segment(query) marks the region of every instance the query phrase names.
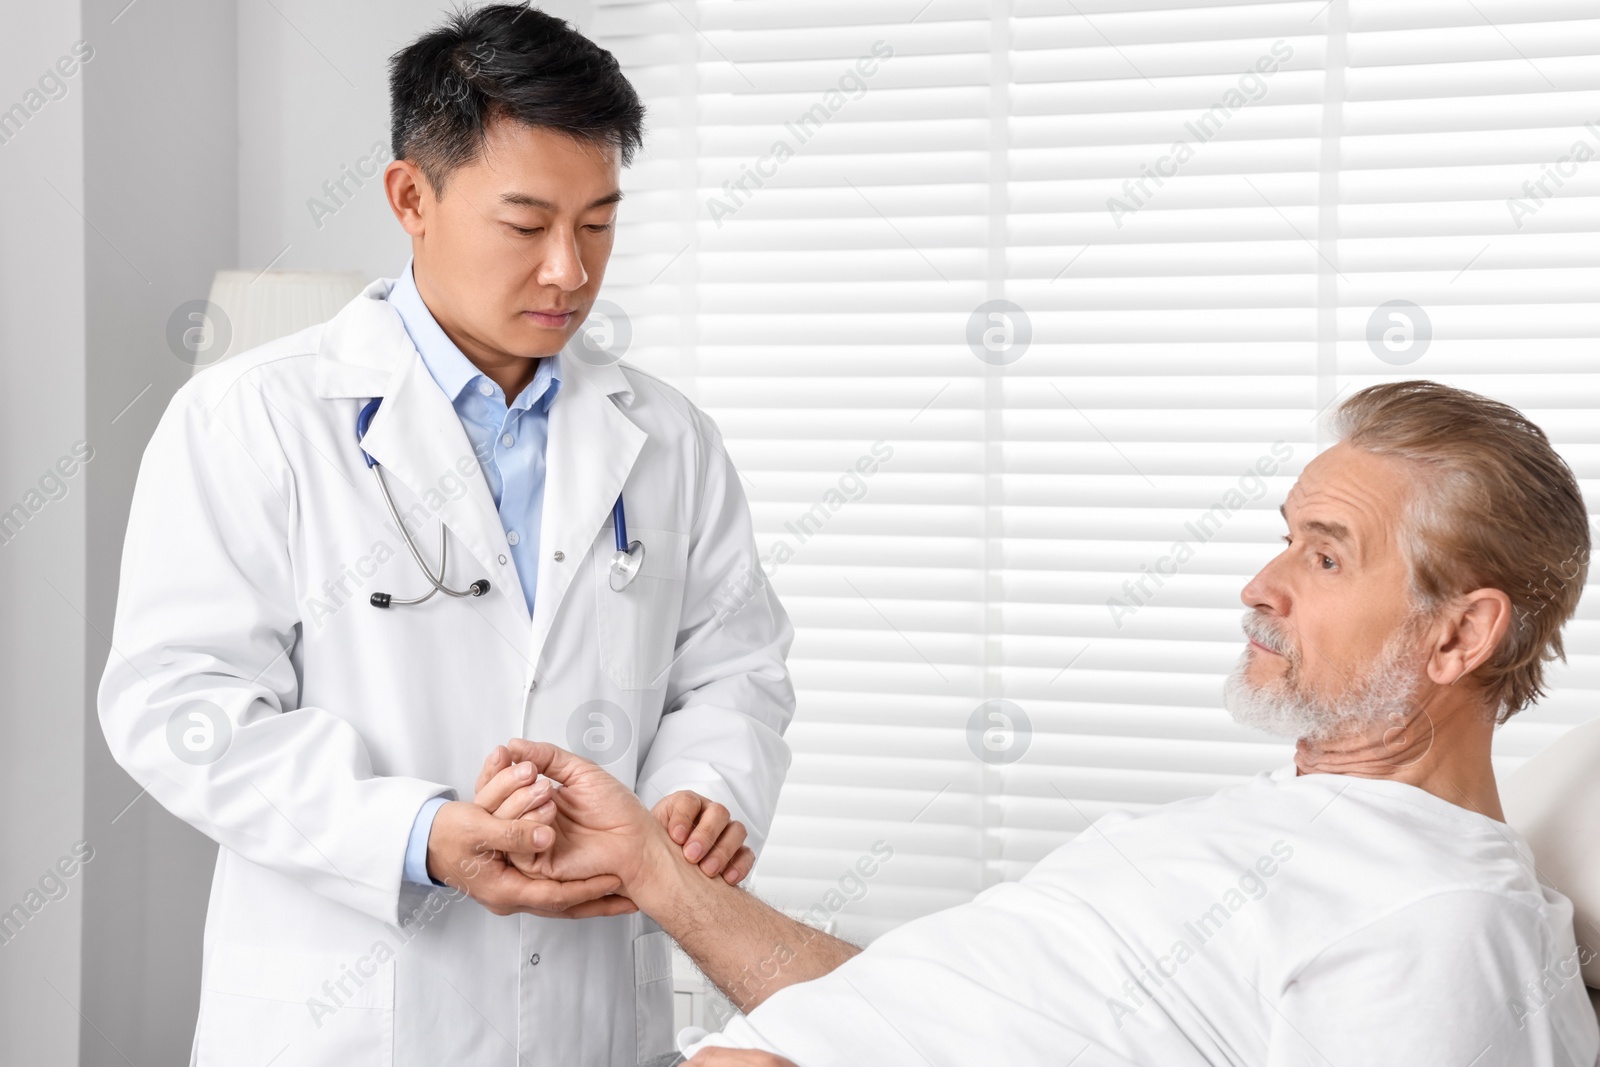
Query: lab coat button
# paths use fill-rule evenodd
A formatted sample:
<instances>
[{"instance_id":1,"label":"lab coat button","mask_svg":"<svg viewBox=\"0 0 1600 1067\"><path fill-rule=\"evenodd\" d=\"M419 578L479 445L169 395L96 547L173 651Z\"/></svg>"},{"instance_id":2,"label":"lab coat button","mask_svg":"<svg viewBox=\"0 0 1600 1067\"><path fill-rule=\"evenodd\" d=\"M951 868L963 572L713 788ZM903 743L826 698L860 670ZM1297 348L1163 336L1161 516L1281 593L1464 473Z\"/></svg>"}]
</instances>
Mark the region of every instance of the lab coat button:
<instances>
[{"instance_id":1,"label":"lab coat button","mask_svg":"<svg viewBox=\"0 0 1600 1067\"><path fill-rule=\"evenodd\" d=\"M537 953L533 953L528 960L530 966L537 966L540 961L540 955Z\"/></svg>"},{"instance_id":2,"label":"lab coat button","mask_svg":"<svg viewBox=\"0 0 1600 1067\"><path fill-rule=\"evenodd\" d=\"M564 552L558 549L554 551L553 556L554 561L559 562L557 563L564 561Z\"/></svg>"},{"instance_id":3,"label":"lab coat button","mask_svg":"<svg viewBox=\"0 0 1600 1067\"><path fill-rule=\"evenodd\" d=\"M499 563L503 565L507 563L507 558L504 554L500 554L498 558Z\"/></svg>"}]
</instances>

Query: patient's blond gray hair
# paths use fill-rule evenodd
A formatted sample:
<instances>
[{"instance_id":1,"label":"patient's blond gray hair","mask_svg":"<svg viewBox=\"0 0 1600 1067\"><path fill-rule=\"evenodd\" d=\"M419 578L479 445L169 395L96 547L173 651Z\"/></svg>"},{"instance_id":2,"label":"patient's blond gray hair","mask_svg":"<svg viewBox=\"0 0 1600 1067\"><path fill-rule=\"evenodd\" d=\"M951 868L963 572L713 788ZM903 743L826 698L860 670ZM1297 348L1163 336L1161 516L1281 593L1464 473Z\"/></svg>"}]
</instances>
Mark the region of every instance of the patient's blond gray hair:
<instances>
[{"instance_id":1,"label":"patient's blond gray hair","mask_svg":"<svg viewBox=\"0 0 1600 1067\"><path fill-rule=\"evenodd\" d=\"M1382 383L1353 394L1336 412L1332 425L1339 438L1365 452L1402 459L1413 475L1413 495L1400 534L1411 572L1412 597L1419 609L1431 614L1474 588L1495 588L1509 596L1514 619L1496 653L1473 674L1500 723L1545 694L1545 663L1565 658L1561 629L1576 609L1588 571L1591 541L1586 509L1575 476L1541 429L1509 405L1427 380Z\"/></svg>"}]
</instances>

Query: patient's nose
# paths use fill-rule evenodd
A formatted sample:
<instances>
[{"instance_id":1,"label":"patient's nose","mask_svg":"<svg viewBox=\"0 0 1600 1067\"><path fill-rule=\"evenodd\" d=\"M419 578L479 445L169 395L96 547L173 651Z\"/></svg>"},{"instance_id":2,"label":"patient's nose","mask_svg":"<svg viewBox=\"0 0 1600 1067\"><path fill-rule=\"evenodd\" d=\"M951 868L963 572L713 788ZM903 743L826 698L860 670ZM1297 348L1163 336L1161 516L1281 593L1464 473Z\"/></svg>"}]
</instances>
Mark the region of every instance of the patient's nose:
<instances>
[{"instance_id":1,"label":"patient's nose","mask_svg":"<svg viewBox=\"0 0 1600 1067\"><path fill-rule=\"evenodd\" d=\"M1287 614L1288 599L1281 583L1275 579L1274 570L1277 561L1274 560L1261 569L1241 590L1241 601L1246 607L1279 615Z\"/></svg>"}]
</instances>

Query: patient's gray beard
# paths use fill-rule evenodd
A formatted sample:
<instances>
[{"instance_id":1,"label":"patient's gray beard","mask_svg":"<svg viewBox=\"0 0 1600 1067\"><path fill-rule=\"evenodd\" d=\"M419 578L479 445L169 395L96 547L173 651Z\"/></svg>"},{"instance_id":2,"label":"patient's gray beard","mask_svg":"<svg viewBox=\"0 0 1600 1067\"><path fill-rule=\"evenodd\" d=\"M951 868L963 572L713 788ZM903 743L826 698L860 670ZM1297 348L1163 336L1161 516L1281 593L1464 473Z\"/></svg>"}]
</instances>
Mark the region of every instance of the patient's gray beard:
<instances>
[{"instance_id":1,"label":"patient's gray beard","mask_svg":"<svg viewBox=\"0 0 1600 1067\"><path fill-rule=\"evenodd\" d=\"M1420 683L1421 656L1412 649L1418 633L1413 625L1405 625L1389 638L1364 676L1330 699L1309 691L1297 682L1299 659L1293 659L1287 676L1257 687L1245 677L1253 653L1248 646L1224 685L1224 703L1235 721L1275 736L1321 742L1377 727L1392 726L1403 720Z\"/></svg>"}]
</instances>

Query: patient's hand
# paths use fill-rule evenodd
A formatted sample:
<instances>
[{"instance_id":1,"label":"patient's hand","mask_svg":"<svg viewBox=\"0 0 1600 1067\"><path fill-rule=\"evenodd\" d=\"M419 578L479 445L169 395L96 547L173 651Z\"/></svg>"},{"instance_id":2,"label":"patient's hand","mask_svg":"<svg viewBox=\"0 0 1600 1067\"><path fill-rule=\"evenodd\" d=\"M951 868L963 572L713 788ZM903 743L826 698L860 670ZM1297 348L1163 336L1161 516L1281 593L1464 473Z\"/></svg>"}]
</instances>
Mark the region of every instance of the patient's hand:
<instances>
[{"instance_id":1,"label":"patient's hand","mask_svg":"<svg viewBox=\"0 0 1600 1067\"><path fill-rule=\"evenodd\" d=\"M513 739L486 762L475 801L499 819L520 820L530 808L551 821L554 843L533 857L517 857L518 867L537 879L569 880L612 876L620 885L609 895L579 906L646 911L686 951L708 977L745 1009L756 1007L769 995L791 984L822 976L860 952L860 948L799 923L725 881L730 876L710 877L686 859L682 846L623 783L591 762L550 744ZM744 984L752 966L775 944L797 946L779 976L753 993ZM547 799L534 792L541 773L557 783ZM741 844L732 864L734 878L744 871L748 850ZM723 1064L781 1065L781 1060L722 1060ZM666 804L667 822L673 824L674 803ZM509 766L509 761L532 764L527 770ZM605 913L567 908L565 914Z\"/></svg>"},{"instance_id":2,"label":"patient's hand","mask_svg":"<svg viewBox=\"0 0 1600 1067\"><path fill-rule=\"evenodd\" d=\"M553 826L555 841L546 851L530 855L508 854L506 858L528 877L568 882L610 874L622 882L622 888L611 895L595 898L553 914L575 917L619 914L638 910L627 892L655 872L680 861L678 845L669 838L664 819L654 818L628 788L598 765L550 744L514 739L492 752L479 776L475 803L503 819L536 818ZM675 793L663 814L685 810L681 796ZM545 800L541 774L558 783ZM743 841L742 826L736 838Z\"/></svg>"},{"instance_id":3,"label":"patient's hand","mask_svg":"<svg viewBox=\"0 0 1600 1067\"><path fill-rule=\"evenodd\" d=\"M710 876L720 875L730 884L738 884L752 870L756 856L745 844L748 832L741 822L731 819L727 808L690 790L680 790L661 799L650 812L681 848L685 858ZM554 816L554 802L544 803L539 787L548 781L533 774L516 777L509 748L500 745L488 757L477 783L479 805L504 818L529 818L549 823ZM525 874L537 876L533 857L510 855L509 861ZM487 783L511 770L512 774L502 778L493 795L483 794ZM586 909L582 914L614 914ZM532 769L519 763L517 767L526 772Z\"/></svg>"}]
</instances>

